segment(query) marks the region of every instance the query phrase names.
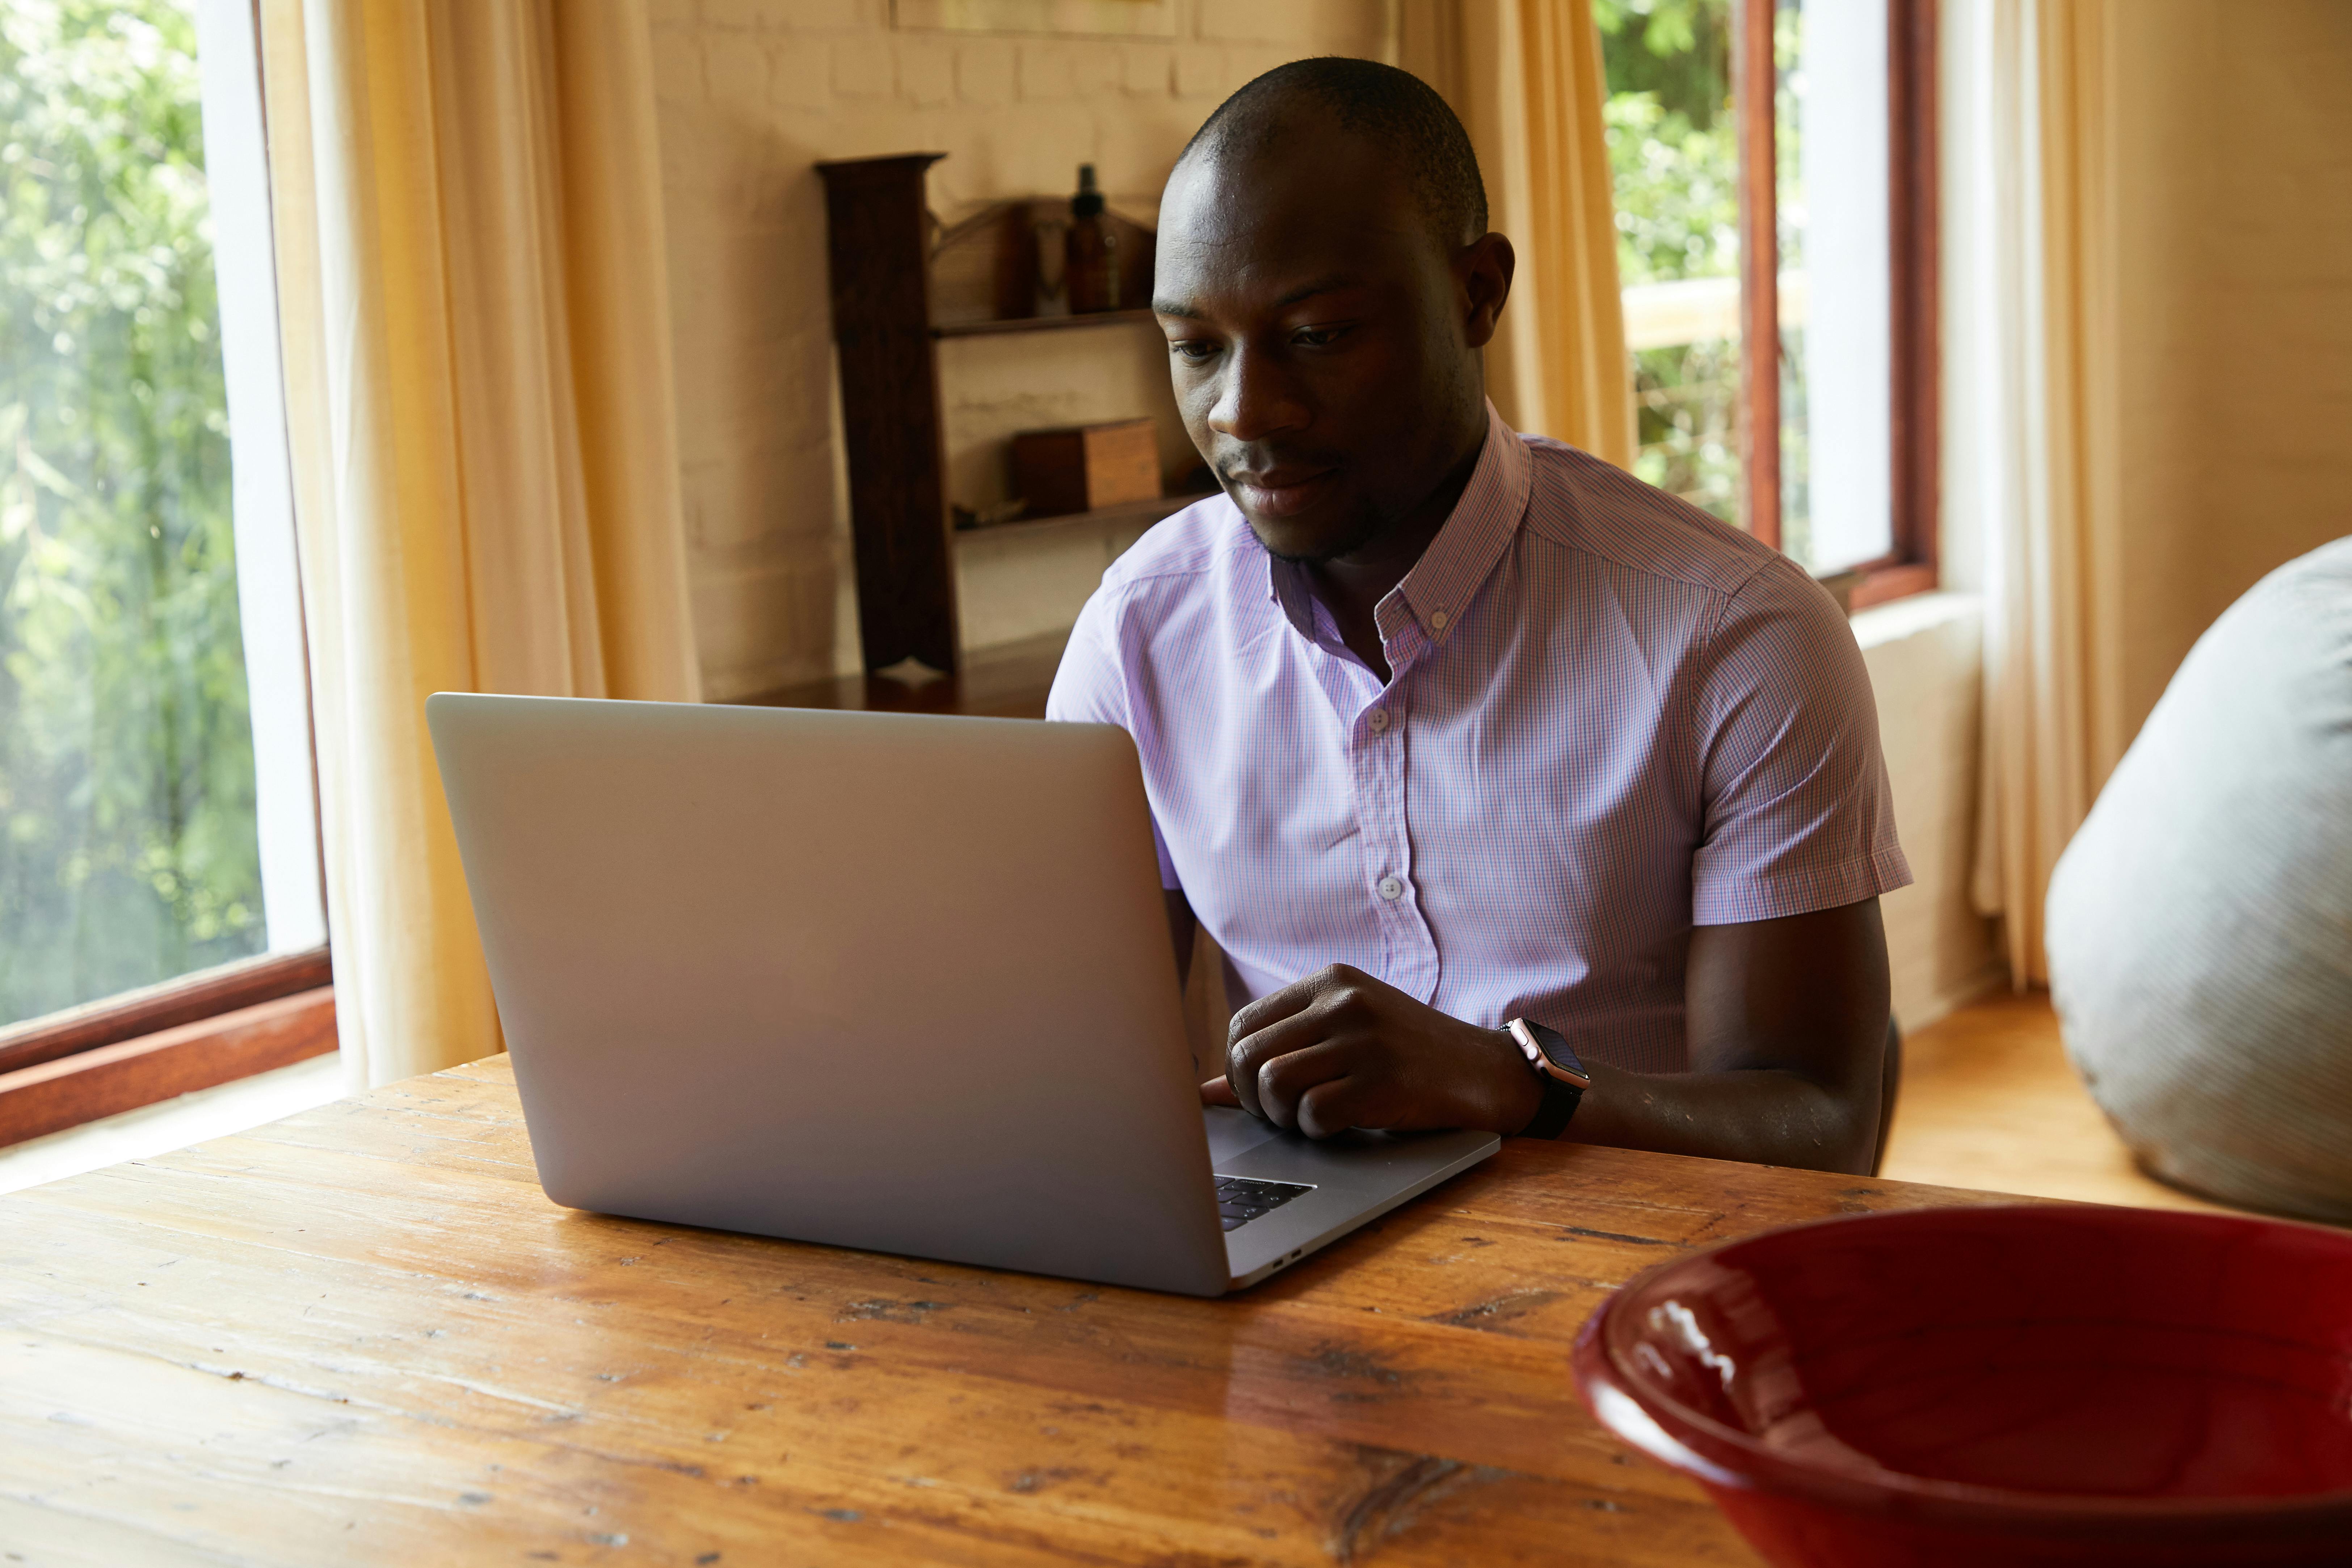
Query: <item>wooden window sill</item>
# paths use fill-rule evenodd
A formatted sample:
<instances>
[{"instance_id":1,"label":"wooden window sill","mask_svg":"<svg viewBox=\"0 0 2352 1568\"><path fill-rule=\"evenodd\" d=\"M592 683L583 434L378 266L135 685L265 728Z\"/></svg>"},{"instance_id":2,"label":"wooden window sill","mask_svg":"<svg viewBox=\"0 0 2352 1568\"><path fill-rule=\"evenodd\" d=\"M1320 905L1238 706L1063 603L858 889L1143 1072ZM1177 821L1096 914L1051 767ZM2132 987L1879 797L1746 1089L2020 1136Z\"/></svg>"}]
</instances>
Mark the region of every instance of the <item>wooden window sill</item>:
<instances>
[{"instance_id":1,"label":"wooden window sill","mask_svg":"<svg viewBox=\"0 0 2352 1568\"><path fill-rule=\"evenodd\" d=\"M321 947L264 956L180 977L0 1029L0 1078L31 1066L201 1021L260 1003L332 984L331 950Z\"/></svg>"},{"instance_id":2,"label":"wooden window sill","mask_svg":"<svg viewBox=\"0 0 2352 1568\"><path fill-rule=\"evenodd\" d=\"M0 1073L0 1146L5 1146L332 1052L338 1047L331 984L300 991L147 1033L55 1055Z\"/></svg>"}]
</instances>

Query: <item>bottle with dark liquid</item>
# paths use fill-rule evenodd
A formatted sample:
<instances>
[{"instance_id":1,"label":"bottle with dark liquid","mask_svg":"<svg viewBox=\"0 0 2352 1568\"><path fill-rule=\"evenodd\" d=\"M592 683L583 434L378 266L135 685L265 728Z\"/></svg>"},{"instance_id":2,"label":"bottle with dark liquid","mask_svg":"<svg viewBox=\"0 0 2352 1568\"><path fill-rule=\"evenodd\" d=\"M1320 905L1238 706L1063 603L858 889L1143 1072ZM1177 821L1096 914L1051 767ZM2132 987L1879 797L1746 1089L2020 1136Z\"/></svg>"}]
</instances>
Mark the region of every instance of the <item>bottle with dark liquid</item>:
<instances>
[{"instance_id":1,"label":"bottle with dark liquid","mask_svg":"<svg viewBox=\"0 0 2352 1568\"><path fill-rule=\"evenodd\" d=\"M1072 313L1114 310L1120 308L1118 238L1113 223L1105 211L1105 199L1097 186L1094 165L1079 166L1079 189L1071 201L1072 220L1066 237L1066 284Z\"/></svg>"}]
</instances>

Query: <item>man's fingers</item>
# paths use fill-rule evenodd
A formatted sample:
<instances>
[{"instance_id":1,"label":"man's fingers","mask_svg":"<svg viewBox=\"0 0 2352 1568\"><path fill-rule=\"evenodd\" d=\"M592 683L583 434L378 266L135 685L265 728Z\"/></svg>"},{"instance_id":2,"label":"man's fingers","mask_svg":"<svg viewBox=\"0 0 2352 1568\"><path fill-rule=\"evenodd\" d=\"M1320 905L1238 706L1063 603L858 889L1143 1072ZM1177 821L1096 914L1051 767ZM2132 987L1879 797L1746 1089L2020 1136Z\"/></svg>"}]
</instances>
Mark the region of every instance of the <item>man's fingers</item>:
<instances>
[{"instance_id":1,"label":"man's fingers","mask_svg":"<svg viewBox=\"0 0 2352 1568\"><path fill-rule=\"evenodd\" d=\"M1229 1028L1229 1040L1236 1041L1300 1013L1328 994L1379 984L1360 971L1343 964L1332 964L1245 1005L1234 1014Z\"/></svg>"},{"instance_id":2,"label":"man's fingers","mask_svg":"<svg viewBox=\"0 0 2352 1568\"><path fill-rule=\"evenodd\" d=\"M1250 1034L1234 1036L1226 1052L1226 1075L1243 1107L1258 1116L1287 1125L1263 1105L1260 1086L1266 1064L1316 1046L1326 1037L1326 1020L1316 1011L1299 1011L1272 1021Z\"/></svg>"},{"instance_id":3,"label":"man's fingers","mask_svg":"<svg viewBox=\"0 0 2352 1568\"><path fill-rule=\"evenodd\" d=\"M1225 1054L1225 1089L1242 1108L1274 1124L1320 1139L1352 1127L1404 1128L1461 1124L1465 1110L1485 1114L1479 1096L1460 1091L1465 1074L1477 1085L1511 1062L1494 1060L1500 1034L1455 1021L1359 970L1335 963L1235 1013ZM1524 1076L1514 1070L1510 1087L1525 1089Z\"/></svg>"},{"instance_id":4,"label":"man's fingers","mask_svg":"<svg viewBox=\"0 0 2352 1568\"><path fill-rule=\"evenodd\" d=\"M1226 1077L1222 1076L1199 1085L1202 1105L1240 1108L1241 1102Z\"/></svg>"},{"instance_id":5,"label":"man's fingers","mask_svg":"<svg viewBox=\"0 0 2352 1568\"><path fill-rule=\"evenodd\" d=\"M1374 1114L1384 1108L1379 1103L1386 1097L1373 1079L1362 1074L1352 1074L1318 1083L1300 1097L1296 1114L1297 1130L1313 1139L1325 1139L1356 1127L1381 1127L1385 1123Z\"/></svg>"},{"instance_id":6,"label":"man's fingers","mask_svg":"<svg viewBox=\"0 0 2352 1568\"><path fill-rule=\"evenodd\" d=\"M1328 972L1319 972L1246 1004L1233 1015L1229 1026L1229 1043L1240 1040L1305 1009L1319 995Z\"/></svg>"},{"instance_id":7,"label":"man's fingers","mask_svg":"<svg viewBox=\"0 0 2352 1568\"><path fill-rule=\"evenodd\" d=\"M1344 1079L1361 1053L1353 1044L1325 1041L1276 1057L1259 1067L1255 1087L1264 1117L1280 1127L1305 1130L1298 1121L1298 1104L1310 1090L1333 1079Z\"/></svg>"}]
</instances>

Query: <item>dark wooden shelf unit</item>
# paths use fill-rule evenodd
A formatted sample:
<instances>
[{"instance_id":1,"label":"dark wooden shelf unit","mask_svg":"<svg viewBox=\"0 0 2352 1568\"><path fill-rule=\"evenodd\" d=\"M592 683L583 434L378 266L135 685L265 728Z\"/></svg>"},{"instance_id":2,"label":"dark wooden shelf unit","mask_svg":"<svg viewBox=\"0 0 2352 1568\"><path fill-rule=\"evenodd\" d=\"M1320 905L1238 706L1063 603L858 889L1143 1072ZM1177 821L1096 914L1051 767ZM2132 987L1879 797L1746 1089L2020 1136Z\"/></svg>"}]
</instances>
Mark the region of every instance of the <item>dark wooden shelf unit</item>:
<instances>
[{"instance_id":1,"label":"dark wooden shelf unit","mask_svg":"<svg viewBox=\"0 0 2352 1568\"><path fill-rule=\"evenodd\" d=\"M940 338L1134 324L1153 320L1149 310L1129 310L1076 316L1019 316L1033 300L1004 285L1034 277L1034 229L1026 216L1051 203L1005 203L949 230L931 217L926 197L926 170L945 153L915 153L816 163L826 191L832 312L839 367L864 668L871 674L912 658L951 677L962 663L938 358ZM1150 231L1117 217L1125 234L1122 297L1149 298ZM1000 537L1072 528L1108 513L1037 520L978 531ZM948 321L942 321L938 262L953 247ZM967 298L975 277L994 276L998 299ZM1194 498L1150 502L1167 516Z\"/></svg>"}]
</instances>

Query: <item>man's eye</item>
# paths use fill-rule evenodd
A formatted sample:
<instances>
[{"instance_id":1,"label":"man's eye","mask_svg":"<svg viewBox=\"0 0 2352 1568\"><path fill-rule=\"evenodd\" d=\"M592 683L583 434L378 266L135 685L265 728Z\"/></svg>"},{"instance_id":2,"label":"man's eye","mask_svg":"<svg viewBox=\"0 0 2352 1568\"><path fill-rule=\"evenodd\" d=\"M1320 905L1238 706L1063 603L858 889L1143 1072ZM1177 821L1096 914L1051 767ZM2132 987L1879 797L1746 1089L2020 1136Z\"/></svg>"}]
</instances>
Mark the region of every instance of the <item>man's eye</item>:
<instances>
[{"instance_id":1,"label":"man's eye","mask_svg":"<svg viewBox=\"0 0 2352 1568\"><path fill-rule=\"evenodd\" d=\"M1328 346L1345 334L1347 329L1343 327L1311 327L1296 330L1291 336L1294 344L1311 348Z\"/></svg>"},{"instance_id":2,"label":"man's eye","mask_svg":"<svg viewBox=\"0 0 2352 1568\"><path fill-rule=\"evenodd\" d=\"M1184 340L1171 342L1171 350L1175 355L1190 363L1202 363L1213 355L1216 347L1212 343L1196 340Z\"/></svg>"}]
</instances>

